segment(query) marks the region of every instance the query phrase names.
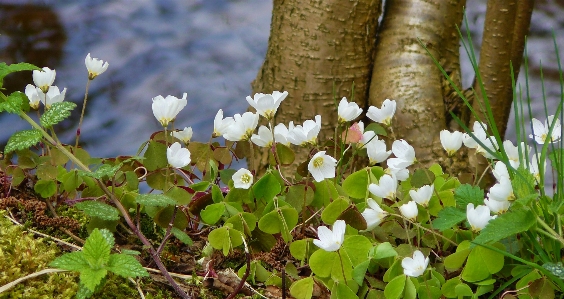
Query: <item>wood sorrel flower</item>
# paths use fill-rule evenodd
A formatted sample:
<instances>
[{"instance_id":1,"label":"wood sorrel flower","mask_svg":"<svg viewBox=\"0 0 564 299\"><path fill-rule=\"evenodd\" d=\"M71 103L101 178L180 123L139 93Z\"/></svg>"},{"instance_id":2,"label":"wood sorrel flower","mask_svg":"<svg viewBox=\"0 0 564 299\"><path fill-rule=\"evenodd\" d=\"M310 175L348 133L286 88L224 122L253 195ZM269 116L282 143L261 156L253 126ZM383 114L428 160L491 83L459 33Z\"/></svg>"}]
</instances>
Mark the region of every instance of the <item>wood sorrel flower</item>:
<instances>
[{"instance_id":1,"label":"wood sorrel flower","mask_svg":"<svg viewBox=\"0 0 564 299\"><path fill-rule=\"evenodd\" d=\"M415 201L409 201L409 202L399 207L400 213L406 218L412 221L415 221L418 215L418 210L417 205Z\"/></svg>"},{"instance_id":2,"label":"wood sorrel flower","mask_svg":"<svg viewBox=\"0 0 564 299\"><path fill-rule=\"evenodd\" d=\"M316 182L320 182L327 178L335 178L335 171L337 160L330 156L325 154L325 151L320 151L314 155L311 159L308 164L308 169L311 174Z\"/></svg>"},{"instance_id":3,"label":"wood sorrel flower","mask_svg":"<svg viewBox=\"0 0 564 299\"><path fill-rule=\"evenodd\" d=\"M387 166L400 169L405 168L411 165L416 162L415 153L414 148L410 145L406 141L402 139L403 140L395 140L392 145L392 151L397 158L391 158L387 160Z\"/></svg>"},{"instance_id":4,"label":"wood sorrel flower","mask_svg":"<svg viewBox=\"0 0 564 299\"><path fill-rule=\"evenodd\" d=\"M181 131L176 131L171 133L172 136L182 141L186 144L190 141L193 135L193 131L191 127L186 127Z\"/></svg>"},{"instance_id":5,"label":"wood sorrel flower","mask_svg":"<svg viewBox=\"0 0 564 299\"><path fill-rule=\"evenodd\" d=\"M233 118L234 122L227 128L227 132L223 136L226 140L233 141L246 141L250 139L252 135L258 124L259 115L251 112L246 112L242 115L236 113Z\"/></svg>"},{"instance_id":6,"label":"wood sorrel flower","mask_svg":"<svg viewBox=\"0 0 564 299\"><path fill-rule=\"evenodd\" d=\"M265 126L260 126L258 130L258 135L254 133L251 137L251 141L258 146L263 147L268 147L272 146L273 140L272 131L271 133L270 129Z\"/></svg>"},{"instance_id":7,"label":"wood sorrel flower","mask_svg":"<svg viewBox=\"0 0 564 299\"><path fill-rule=\"evenodd\" d=\"M451 132L447 130L442 130L440 133L440 140L443 147L449 156L453 156L460 148L462 145L463 134L461 132L457 131Z\"/></svg>"},{"instance_id":8,"label":"wood sorrel flower","mask_svg":"<svg viewBox=\"0 0 564 299\"><path fill-rule=\"evenodd\" d=\"M269 120L273 118L282 101L287 97L288 93L287 91L281 92L275 91L271 94L256 93L252 99L249 95L246 98L247 102L254 108L255 108L258 114L264 117Z\"/></svg>"},{"instance_id":9,"label":"wood sorrel flower","mask_svg":"<svg viewBox=\"0 0 564 299\"><path fill-rule=\"evenodd\" d=\"M290 142L288 139L289 130L288 129L284 124L280 123L274 127L274 138L275 142L277 142L283 144L287 146L290 146Z\"/></svg>"},{"instance_id":10,"label":"wood sorrel flower","mask_svg":"<svg viewBox=\"0 0 564 299\"><path fill-rule=\"evenodd\" d=\"M168 162L172 167L177 168L181 168L189 165L191 161L190 152L187 148L182 148L179 142L174 142L171 146L167 148L167 158Z\"/></svg>"},{"instance_id":11,"label":"wood sorrel flower","mask_svg":"<svg viewBox=\"0 0 564 299\"><path fill-rule=\"evenodd\" d=\"M429 262L429 257L425 258L422 252L417 250L413 253L413 257L407 257L402 260L402 266L404 270L404 275L412 277L418 277L423 274L428 266Z\"/></svg>"},{"instance_id":12,"label":"wood sorrel flower","mask_svg":"<svg viewBox=\"0 0 564 299\"><path fill-rule=\"evenodd\" d=\"M515 199L513 191L512 184L509 177L501 176L498 182L493 186L492 186L487 194L487 198L499 201L511 201Z\"/></svg>"},{"instance_id":13,"label":"wood sorrel flower","mask_svg":"<svg viewBox=\"0 0 564 299\"><path fill-rule=\"evenodd\" d=\"M181 110L187 105L187 95L188 94L184 93L182 99L169 95L164 99L160 94L152 99L153 101L152 106L153 114L163 127L167 127L169 123L173 121Z\"/></svg>"},{"instance_id":14,"label":"wood sorrel flower","mask_svg":"<svg viewBox=\"0 0 564 299\"><path fill-rule=\"evenodd\" d=\"M248 170L244 168L242 168L233 174L232 179L234 183L234 187L236 188L243 189L247 189L252 185L253 181L253 177L252 173Z\"/></svg>"},{"instance_id":15,"label":"wood sorrel flower","mask_svg":"<svg viewBox=\"0 0 564 299\"><path fill-rule=\"evenodd\" d=\"M506 200L505 201L501 201L485 198L484 200L484 204L488 207L490 211L496 214L505 213L503 212L507 211L510 206L510 202Z\"/></svg>"},{"instance_id":16,"label":"wood sorrel flower","mask_svg":"<svg viewBox=\"0 0 564 299\"><path fill-rule=\"evenodd\" d=\"M355 119L362 113L362 109L354 102L348 102L346 98L347 97L343 97L338 106L338 122L341 124Z\"/></svg>"},{"instance_id":17,"label":"wood sorrel flower","mask_svg":"<svg viewBox=\"0 0 564 299\"><path fill-rule=\"evenodd\" d=\"M365 220L367 224L366 230L369 231L373 229L380 224L383 220L388 214L386 211L382 210L376 201L372 198L368 198L367 203L370 208L367 208L361 213Z\"/></svg>"},{"instance_id":18,"label":"wood sorrel flower","mask_svg":"<svg viewBox=\"0 0 564 299\"><path fill-rule=\"evenodd\" d=\"M387 99L382 104L381 108L373 107L375 106L370 106L366 114L367 117L376 122L384 124L386 126L390 126L393 117L395 113L396 107L396 101Z\"/></svg>"},{"instance_id":19,"label":"wood sorrel flower","mask_svg":"<svg viewBox=\"0 0 564 299\"><path fill-rule=\"evenodd\" d=\"M317 137L320 131L321 127L321 118L320 114L315 116L315 121L311 120L306 120L303 124L303 126L299 125L294 126L293 122L289 122L289 131L287 139L294 145L300 145L304 146L308 144L316 145Z\"/></svg>"},{"instance_id":20,"label":"wood sorrel flower","mask_svg":"<svg viewBox=\"0 0 564 299\"><path fill-rule=\"evenodd\" d=\"M35 110L39 109L39 104L41 101L39 94L35 86L31 84L28 84L25 89L25 93L28 98L30 107Z\"/></svg>"},{"instance_id":21,"label":"wood sorrel flower","mask_svg":"<svg viewBox=\"0 0 564 299\"><path fill-rule=\"evenodd\" d=\"M387 198L394 201L397 188L397 181L395 177L391 175L386 174L379 178L378 184L373 183L369 185L369 190L372 194L381 198Z\"/></svg>"},{"instance_id":22,"label":"wood sorrel flower","mask_svg":"<svg viewBox=\"0 0 564 299\"><path fill-rule=\"evenodd\" d=\"M214 131L212 136L215 137L221 136L227 133L228 128L234 123L234 121L233 117L229 117L223 118L223 112L221 108L217 113L214 119Z\"/></svg>"},{"instance_id":23,"label":"wood sorrel flower","mask_svg":"<svg viewBox=\"0 0 564 299\"><path fill-rule=\"evenodd\" d=\"M532 118L533 134L529 135L529 137L534 139L538 144L543 144L548 141L549 142L554 142L560 140L561 136L561 123L557 117L556 122L550 137L548 136L549 130L554 118L554 115L549 115L544 125L536 118Z\"/></svg>"},{"instance_id":24,"label":"wood sorrel flower","mask_svg":"<svg viewBox=\"0 0 564 299\"><path fill-rule=\"evenodd\" d=\"M480 205L475 208L473 203L469 203L467 206L467 219L470 224L473 231L478 232L482 230L487 224L490 220L495 218L498 216L490 216L490 209L485 205Z\"/></svg>"},{"instance_id":25,"label":"wood sorrel flower","mask_svg":"<svg viewBox=\"0 0 564 299\"><path fill-rule=\"evenodd\" d=\"M99 75L106 71L109 65L108 62L105 62L96 58L92 58L91 59L90 54L89 52L85 59L85 64L89 74L88 76L89 80L92 80Z\"/></svg>"},{"instance_id":26,"label":"wood sorrel flower","mask_svg":"<svg viewBox=\"0 0 564 299\"><path fill-rule=\"evenodd\" d=\"M532 148L525 143L526 142L521 142L520 147L516 146L514 146L511 140L506 140L503 142L503 146L508 157L509 162L511 166L516 170L519 166L521 162L519 155L520 151L523 158L529 153L531 153Z\"/></svg>"},{"instance_id":27,"label":"wood sorrel flower","mask_svg":"<svg viewBox=\"0 0 564 299\"><path fill-rule=\"evenodd\" d=\"M320 226L317 231L318 235L318 239L314 239L313 242L315 245L324 250L330 252L339 250L344 240L344 236L346 227L346 224L344 220L337 220L333 225L333 231L324 226Z\"/></svg>"},{"instance_id":28,"label":"wood sorrel flower","mask_svg":"<svg viewBox=\"0 0 564 299\"><path fill-rule=\"evenodd\" d=\"M42 90L38 88L37 92L46 109L50 108L52 104L64 101L65 96L67 88L64 88L62 92L60 92L58 87L56 86L50 86L48 91L45 95Z\"/></svg>"},{"instance_id":29,"label":"wood sorrel flower","mask_svg":"<svg viewBox=\"0 0 564 299\"><path fill-rule=\"evenodd\" d=\"M33 71L32 75L34 83L43 93L47 93L49 89L49 88L53 83L55 79L56 75L56 71L52 70L47 67L43 67L42 71L36 70Z\"/></svg>"},{"instance_id":30,"label":"wood sorrel flower","mask_svg":"<svg viewBox=\"0 0 564 299\"><path fill-rule=\"evenodd\" d=\"M417 190L410 190L409 193L413 201L414 201L424 207L427 207L432 196L434 189L434 184L430 185L425 185L420 188L416 191Z\"/></svg>"}]
</instances>

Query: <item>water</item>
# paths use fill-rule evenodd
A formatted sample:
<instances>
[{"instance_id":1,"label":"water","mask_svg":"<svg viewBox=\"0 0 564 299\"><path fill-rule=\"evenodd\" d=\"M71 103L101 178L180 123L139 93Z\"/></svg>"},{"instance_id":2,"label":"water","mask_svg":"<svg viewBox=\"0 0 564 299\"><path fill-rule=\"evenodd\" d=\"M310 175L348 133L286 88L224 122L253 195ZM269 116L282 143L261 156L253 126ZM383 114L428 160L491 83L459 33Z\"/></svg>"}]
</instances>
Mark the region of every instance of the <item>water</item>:
<instances>
[{"instance_id":1,"label":"water","mask_svg":"<svg viewBox=\"0 0 564 299\"><path fill-rule=\"evenodd\" d=\"M87 53L110 63L109 70L91 83L88 104L82 130L81 142L92 155L104 157L135 154L139 145L160 127L151 112L151 99L158 95L173 95L179 97L188 92L188 105L178 116L175 127L193 126L196 140L207 141L213 129L213 118L218 109L223 109L226 116L244 112L247 108L245 97L251 93L250 82L254 79L266 53L272 6L271 0L169 0L147 1L113 0L46 0L42 1L0 0L0 30L4 31L0 39L0 60L9 62L28 61L41 66L48 66L57 70L56 86L68 88L67 99L81 105L87 78L84 59ZM564 39L558 30L564 23L564 7L557 0L538 1L533 17L528 48L532 78L529 83L534 103L532 112L540 119L544 119L538 62L542 60L547 81L546 93L552 112L560 96L551 30L556 30L558 44L564 50ZM473 39L478 50L485 13L485 0L469 2L468 19ZM4 143L14 131L30 128L25 122L14 116L1 115L0 120L0 145ZM73 143L76 127L76 121L63 124L60 140ZM467 61L463 63L465 86L469 85L473 78ZM29 73L18 83L12 83L19 90L32 81ZM509 126L508 138L515 138L514 126ZM27 52L21 47L34 49ZM21 6L25 2L32 6Z\"/></svg>"}]
</instances>

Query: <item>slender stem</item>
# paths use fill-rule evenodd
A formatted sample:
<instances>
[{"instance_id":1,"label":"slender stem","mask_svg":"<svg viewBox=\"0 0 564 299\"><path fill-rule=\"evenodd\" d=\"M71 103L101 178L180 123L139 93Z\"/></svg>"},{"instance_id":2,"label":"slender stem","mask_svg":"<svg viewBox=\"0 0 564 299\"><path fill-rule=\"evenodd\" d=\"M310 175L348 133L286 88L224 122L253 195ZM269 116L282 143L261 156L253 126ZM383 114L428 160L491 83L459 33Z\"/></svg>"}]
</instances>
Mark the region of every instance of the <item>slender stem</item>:
<instances>
[{"instance_id":1,"label":"slender stem","mask_svg":"<svg viewBox=\"0 0 564 299\"><path fill-rule=\"evenodd\" d=\"M537 217L537 222L546 230L557 240L562 244L564 245L564 239L555 231L538 216Z\"/></svg>"},{"instance_id":2,"label":"slender stem","mask_svg":"<svg viewBox=\"0 0 564 299\"><path fill-rule=\"evenodd\" d=\"M20 283L26 280L40 276L44 274L53 273L64 272L68 272L68 270L54 269L48 268L28 275L20 278L0 287L0 293L4 292L10 289Z\"/></svg>"},{"instance_id":3,"label":"slender stem","mask_svg":"<svg viewBox=\"0 0 564 299\"><path fill-rule=\"evenodd\" d=\"M344 267L341 254L340 249L338 250L337 251L338 255L340 260L341 268L343 276L345 283L346 284L348 284L346 276L344 271Z\"/></svg>"},{"instance_id":4,"label":"slender stem","mask_svg":"<svg viewBox=\"0 0 564 299\"><path fill-rule=\"evenodd\" d=\"M81 132L81 126L83 119L87 102L88 94L89 87L92 80L89 79L87 82L86 87L81 114L77 130L76 135L75 147L78 147L79 140Z\"/></svg>"},{"instance_id":5,"label":"slender stem","mask_svg":"<svg viewBox=\"0 0 564 299\"><path fill-rule=\"evenodd\" d=\"M430 229L424 227L419 224L420 223L410 221L410 220L405 218L402 216L398 214L391 214L389 215L405 219L410 222L417 227L422 229L441 238L450 243L454 245L454 246L458 246L458 244L457 243Z\"/></svg>"},{"instance_id":6,"label":"slender stem","mask_svg":"<svg viewBox=\"0 0 564 299\"><path fill-rule=\"evenodd\" d=\"M178 206L175 205L173 212L173 214L168 226L164 237L161 244L160 245L157 250L157 254L159 254L160 255L171 234L171 230L172 230L177 213L178 209Z\"/></svg>"}]
</instances>

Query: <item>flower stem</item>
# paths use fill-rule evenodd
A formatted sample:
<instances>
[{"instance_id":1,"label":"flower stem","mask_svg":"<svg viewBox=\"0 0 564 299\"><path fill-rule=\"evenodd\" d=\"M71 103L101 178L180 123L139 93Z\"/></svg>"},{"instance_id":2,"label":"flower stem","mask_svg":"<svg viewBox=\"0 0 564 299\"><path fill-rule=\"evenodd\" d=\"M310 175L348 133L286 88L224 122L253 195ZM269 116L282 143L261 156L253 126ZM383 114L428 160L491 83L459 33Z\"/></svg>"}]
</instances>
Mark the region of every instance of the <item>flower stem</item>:
<instances>
[{"instance_id":1,"label":"flower stem","mask_svg":"<svg viewBox=\"0 0 564 299\"><path fill-rule=\"evenodd\" d=\"M81 114L77 130L76 135L75 147L78 147L79 140L81 132L81 126L83 119L87 102L89 86L92 80L89 79L87 82L86 87Z\"/></svg>"},{"instance_id":2,"label":"flower stem","mask_svg":"<svg viewBox=\"0 0 564 299\"><path fill-rule=\"evenodd\" d=\"M341 254L339 250L341 249L337 250L338 255L340 260L341 268L343 276L345 283L345 284L349 284L347 283L347 279L344 271L344 267Z\"/></svg>"}]
</instances>

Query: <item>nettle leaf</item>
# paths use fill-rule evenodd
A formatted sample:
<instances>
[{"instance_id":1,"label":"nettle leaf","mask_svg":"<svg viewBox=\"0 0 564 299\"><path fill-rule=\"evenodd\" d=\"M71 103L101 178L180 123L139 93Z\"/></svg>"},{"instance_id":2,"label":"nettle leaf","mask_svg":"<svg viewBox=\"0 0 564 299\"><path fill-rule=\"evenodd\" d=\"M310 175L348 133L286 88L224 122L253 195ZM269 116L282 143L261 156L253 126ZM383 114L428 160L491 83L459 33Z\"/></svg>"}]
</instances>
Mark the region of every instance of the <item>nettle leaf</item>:
<instances>
[{"instance_id":1,"label":"nettle leaf","mask_svg":"<svg viewBox=\"0 0 564 299\"><path fill-rule=\"evenodd\" d=\"M466 214L463 210L452 207L446 207L438 212L438 218L432 221L432 225L434 229L438 229L440 231L444 231L451 228L455 226L466 219Z\"/></svg>"},{"instance_id":2,"label":"nettle leaf","mask_svg":"<svg viewBox=\"0 0 564 299\"><path fill-rule=\"evenodd\" d=\"M536 223L536 219L534 215L531 211L523 209L515 209L500 215L496 218L491 220L475 239L474 242L478 244L486 244L492 242L496 242L500 240L524 231L528 230Z\"/></svg>"},{"instance_id":3,"label":"nettle leaf","mask_svg":"<svg viewBox=\"0 0 564 299\"><path fill-rule=\"evenodd\" d=\"M142 265L132 256L125 254L112 254L109 258L106 269L120 276L125 277L144 277L149 276L148 272L144 269Z\"/></svg>"},{"instance_id":4,"label":"nettle leaf","mask_svg":"<svg viewBox=\"0 0 564 299\"><path fill-rule=\"evenodd\" d=\"M99 229L94 229L90 235L87 239L85 243L82 251L84 259L86 260L92 269L98 269L104 267L108 262L110 258L110 253L111 247L110 245Z\"/></svg>"},{"instance_id":5,"label":"nettle leaf","mask_svg":"<svg viewBox=\"0 0 564 299\"><path fill-rule=\"evenodd\" d=\"M82 251L78 251L74 252L68 253L62 255L58 257L49 264L50 267L52 267L64 270L73 271L82 271L90 268L90 266L84 257Z\"/></svg>"},{"instance_id":6,"label":"nettle leaf","mask_svg":"<svg viewBox=\"0 0 564 299\"><path fill-rule=\"evenodd\" d=\"M106 276L107 274L107 270L103 268L99 269L89 269L81 272L80 275L80 281L84 286L90 290L90 291L95 292L96 288L102 281Z\"/></svg>"},{"instance_id":7,"label":"nettle leaf","mask_svg":"<svg viewBox=\"0 0 564 299\"><path fill-rule=\"evenodd\" d=\"M140 194L136 196L135 201L139 204L147 206L156 207L166 207L171 205L175 205L177 203L171 198L163 194Z\"/></svg>"},{"instance_id":8,"label":"nettle leaf","mask_svg":"<svg viewBox=\"0 0 564 299\"><path fill-rule=\"evenodd\" d=\"M53 103L50 108L46 110L40 118L40 124L44 127L50 127L62 121L67 118L71 115L71 111L76 108L76 104L72 102L59 102L57 103Z\"/></svg>"},{"instance_id":9,"label":"nettle leaf","mask_svg":"<svg viewBox=\"0 0 564 299\"><path fill-rule=\"evenodd\" d=\"M86 214L91 217L96 217L105 220L119 220L119 212L116 208L104 203L96 201L84 201L73 205L77 208L81 210Z\"/></svg>"},{"instance_id":10,"label":"nettle leaf","mask_svg":"<svg viewBox=\"0 0 564 299\"><path fill-rule=\"evenodd\" d=\"M511 183L513 188L515 197L517 202L521 202L523 205L527 205L532 200L537 198L539 194L535 191L534 187L536 183L535 179L528 169L526 169L521 166L517 169L517 173L515 174L513 179Z\"/></svg>"},{"instance_id":11,"label":"nettle leaf","mask_svg":"<svg viewBox=\"0 0 564 299\"><path fill-rule=\"evenodd\" d=\"M22 111L29 111L29 102L26 95L22 92L16 91L11 94L7 97L6 101L0 102L0 112L5 111L9 113L18 114Z\"/></svg>"},{"instance_id":12,"label":"nettle leaf","mask_svg":"<svg viewBox=\"0 0 564 299\"><path fill-rule=\"evenodd\" d=\"M484 200L484 191L477 186L472 186L468 184L464 184L459 186L459 187L455 189L454 198L455 196L456 203L459 208L466 209L467 204L472 203L476 206L478 205L482 205Z\"/></svg>"},{"instance_id":13,"label":"nettle leaf","mask_svg":"<svg viewBox=\"0 0 564 299\"><path fill-rule=\"evenodd\" d=\"M368 178L369 180L367 169L362 169L351 174L344 180L342 185L344 190L350 197L362 199L366 197L368 186Z\"/></svg>"},{"instance_id":14,"label":"nettle leaf","mask_svg":"<svg viewBox=\"0 0 564 299\"><path fill-rule=\"evenodd\" d=\"M2 87L2 82L5 76L11 73L23 71L41 70L40 68L32 64L23 62L14 64L7 65L6 63L2 62L0 64L0 87Z\"/></svg>"},{"instance_id":15,"label":"nettle leaf","mask_svg":"<svg viewBox=\"0 0 564 299\"><path fill-rule=\"evenodd\" d=\"M14 151L27 149L41 141L42 135L40 131L35 129L25 130L14 133L8 140L7 144L4 150L5 153L7 154Z\"/></svg>"},{"instance_id":16,"label":"nettle leaf","mask_svg":"<svg viewBox=\"0 0 564 299\"><path fill-rule=\"evenodd\" d=\"M100 232L104 238L108 243L110 247L113 247L115 243L115 239L113 233L106 229L99 229Z\"/></svg>"}]
</instances>

